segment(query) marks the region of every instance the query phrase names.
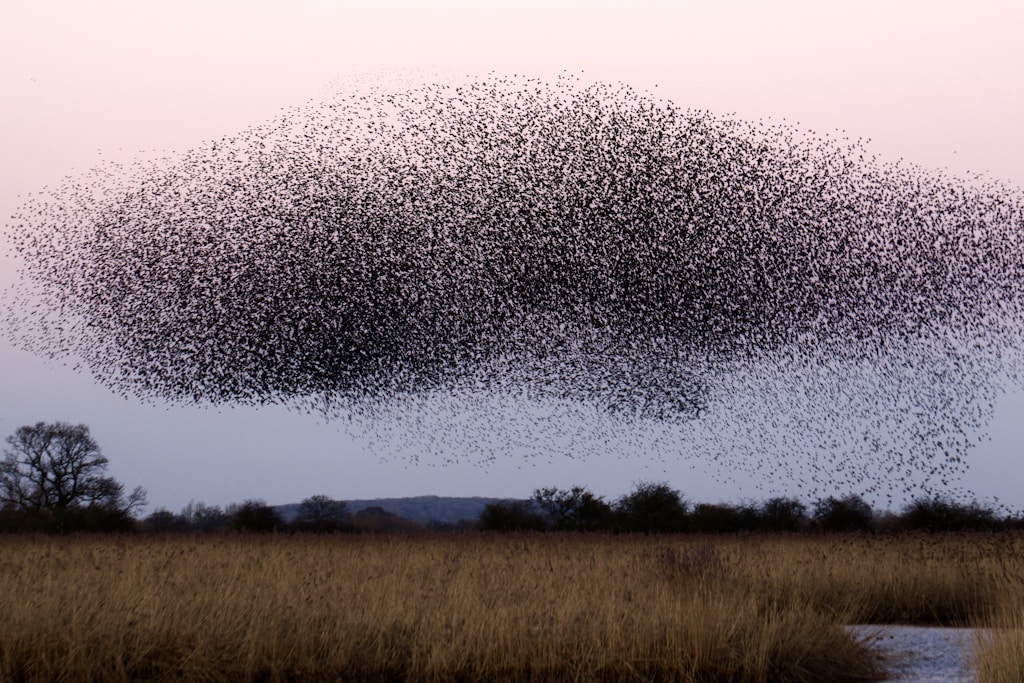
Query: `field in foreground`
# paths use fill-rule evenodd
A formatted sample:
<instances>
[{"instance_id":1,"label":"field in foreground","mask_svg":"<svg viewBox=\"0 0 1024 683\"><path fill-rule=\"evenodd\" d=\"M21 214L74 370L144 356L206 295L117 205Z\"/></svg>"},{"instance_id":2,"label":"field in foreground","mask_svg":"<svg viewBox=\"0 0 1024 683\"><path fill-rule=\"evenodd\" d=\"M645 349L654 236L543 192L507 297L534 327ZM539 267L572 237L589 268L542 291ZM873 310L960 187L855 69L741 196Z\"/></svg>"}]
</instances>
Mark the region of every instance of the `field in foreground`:
<instances>
[{"instance_id":1,"label":"field in foreground","mask_svg":"<svg viewBox=\"0 0 1024 683\"><path fill-rule=\"evenodd\" d=\"M1011 535L911 536L646 537L548 534L544 535L373 537L0 537L0 681L154 680L563 681L629 680L690 681L849 681L878 679L887 664L845 631L844 623L947 623L997 626L994 644L977 652L981 681L1021 680L1021 610L1024 605L1024 537Z\"/></svg>"}]
</instances>

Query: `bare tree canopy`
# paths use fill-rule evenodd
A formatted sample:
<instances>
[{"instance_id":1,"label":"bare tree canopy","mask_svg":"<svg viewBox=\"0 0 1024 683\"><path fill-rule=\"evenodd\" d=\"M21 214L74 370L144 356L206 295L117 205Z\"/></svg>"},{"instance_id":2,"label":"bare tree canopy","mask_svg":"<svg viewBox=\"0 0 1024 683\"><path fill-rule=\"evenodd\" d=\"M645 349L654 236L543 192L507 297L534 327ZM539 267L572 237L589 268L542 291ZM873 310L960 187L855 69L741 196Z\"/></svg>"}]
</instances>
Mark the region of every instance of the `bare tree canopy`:
<instances>
[{"instance_id":1,"label":"bare tree canopy","mask_svg":"<svg viewBox=\"0 0 1024 683\"><path fill-rule=\"evenodd\" d=\"M337 531L350 527L351 513L346 503L342 501L335 500L326 495L318 494L304 499L299 507L294 526L297 530L326 532Z\"/></svg>"},{"instance_id":2,"label":"bare tree canopy","mask_svg":"<svg viewBox=\"0 0 1024 683\"><path fill-rule=\"evenodd\" d=\"M74 425L62 422L48 423L40 422L32 426L23 426L7 439L8 447L0 464L0 503L6 508L33 515L51 517L58 530L63 530L68 511L84 509L100 510L126 519L146 504L145 492L140 486L126 497L123 485L105 474L108 462L85 424Z\"/></svg>"}]
</instances>

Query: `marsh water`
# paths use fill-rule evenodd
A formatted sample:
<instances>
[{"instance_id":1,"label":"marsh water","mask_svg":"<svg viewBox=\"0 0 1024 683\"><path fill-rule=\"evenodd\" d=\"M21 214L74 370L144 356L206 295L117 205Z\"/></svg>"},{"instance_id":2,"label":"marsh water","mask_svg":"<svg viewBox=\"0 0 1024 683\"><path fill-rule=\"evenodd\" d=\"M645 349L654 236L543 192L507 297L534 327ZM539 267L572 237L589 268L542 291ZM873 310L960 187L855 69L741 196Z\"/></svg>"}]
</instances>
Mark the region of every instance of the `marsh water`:
<instances>
[{"instance_id":1,"label":"marsh water","mask_svg":"<svg viewBox=\"0 0 1024 683\"><path fill-rule=\"evenodd\" d=\"M971 659L975 640L980 635L977 629L963 628L925 627L897 625L851 625L846 628L867 639L873 647L891 659L893 675L889 680L905 683L967 683L975 680Z\"/></svg>"}]
</instances>

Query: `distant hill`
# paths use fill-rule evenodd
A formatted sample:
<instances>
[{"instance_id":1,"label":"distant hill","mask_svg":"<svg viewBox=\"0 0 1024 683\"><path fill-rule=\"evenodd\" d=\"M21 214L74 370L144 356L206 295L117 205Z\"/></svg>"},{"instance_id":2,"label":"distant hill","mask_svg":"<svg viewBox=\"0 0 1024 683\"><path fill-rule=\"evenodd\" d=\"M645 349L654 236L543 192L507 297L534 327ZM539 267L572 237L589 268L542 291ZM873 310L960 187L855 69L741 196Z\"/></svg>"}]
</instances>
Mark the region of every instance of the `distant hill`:
<instances>
[{"instance_id":1,"label":"distant hill","mask_svg":"<svg viewBox=\"0 0 1024 683\"><path fill-rule=\"evenodd\" d=\"M401 517L423 523L434 522L456 523L462 520L476 520L483 511L486 505L508 499L479 497L458 497L418 496L417 497L344 500L352 514L370 507L380 507ZM299 503L276 506L275 508L286 522L292 521L297 515Z\"/></svg>"}]
</instances>

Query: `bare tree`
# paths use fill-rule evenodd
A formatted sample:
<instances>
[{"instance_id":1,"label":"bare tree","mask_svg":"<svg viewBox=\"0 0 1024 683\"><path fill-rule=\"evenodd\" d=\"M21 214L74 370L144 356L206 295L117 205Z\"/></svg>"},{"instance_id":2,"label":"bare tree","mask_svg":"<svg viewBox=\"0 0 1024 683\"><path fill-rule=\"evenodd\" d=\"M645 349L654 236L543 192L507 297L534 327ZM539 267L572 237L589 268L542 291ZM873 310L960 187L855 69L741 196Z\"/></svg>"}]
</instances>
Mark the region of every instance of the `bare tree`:
<instances>
[{"instance_id":1,"label":"bare tree","mask_svg":"<svg viewBox=\"0 0 1024 683\"><path fill-rule=\"evenodd\" d=\"M203 502L190 501L181 511L180 516L184 521L188 530L206 532L226 529L230 524L232 515L227 512L217 505L208 505Z\"/></svg>"},{"instance_id":2,"label":"bare tree","mask_svg":"<svg viewBox=\"0 0 1024 683\"><path fill-rule=\"evenodd\" d=\"M126 497L123 485L105 474L108 463L86 425L73 425L61 422L51 423L40 422L33 426L23 426L7 439L8 447L0 464L0 503L29 515L50 517L58 530L65 530L70 513L87 509L96 518L96 513L103 513L103 519L129 520L135 512L146 504L145 492L140 486Z\"/></svg>"},{"instance_id":3,"label":"bare tree","mask_svg":"<svg viewBox=\"0 0 1024 683\"><path fill-rule=\"evenodd\" d=\"M297 530L320 531L336 531L345 528L349 525L351 518L350 510L345 502L334 500L323 494L309 497L301 501L296 519L293 525Z\"/></svg>"}]
</instances>

